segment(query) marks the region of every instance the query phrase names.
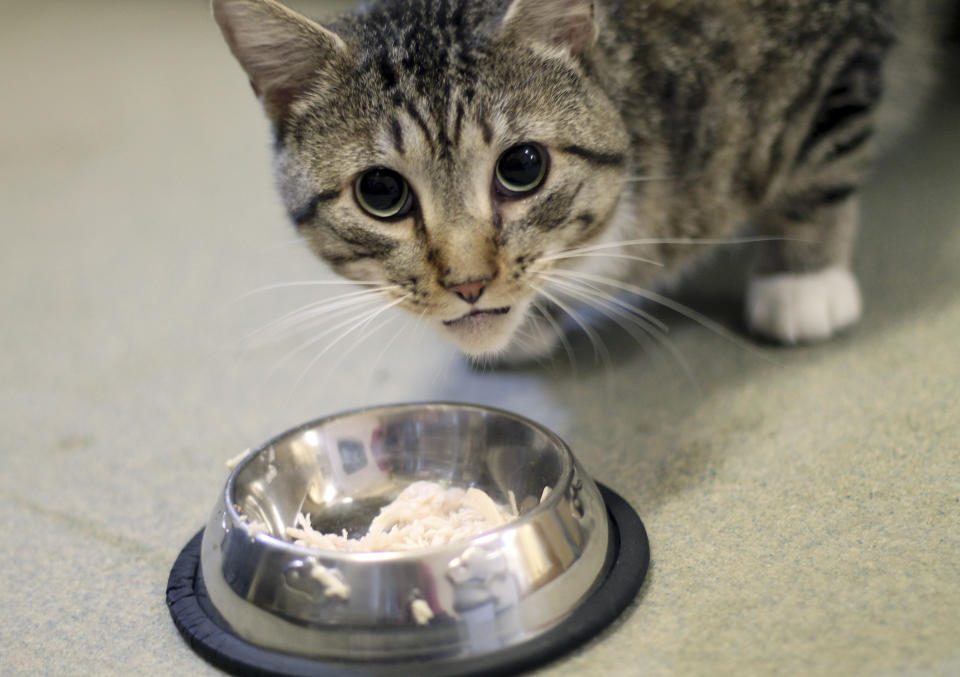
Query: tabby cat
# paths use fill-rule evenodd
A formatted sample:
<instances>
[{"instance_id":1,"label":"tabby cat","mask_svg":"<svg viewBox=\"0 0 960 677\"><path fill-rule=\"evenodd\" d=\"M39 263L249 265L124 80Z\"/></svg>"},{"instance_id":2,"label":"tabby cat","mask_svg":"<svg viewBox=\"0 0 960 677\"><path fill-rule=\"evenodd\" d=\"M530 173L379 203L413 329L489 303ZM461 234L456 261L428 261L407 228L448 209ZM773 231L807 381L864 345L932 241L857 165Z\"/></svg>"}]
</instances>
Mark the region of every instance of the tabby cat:
<instances>
[{"instance_id":1,"label":"tabby cat","mask_svg":"<svg viewBox=\"0 0 960 677\"><path fill-rule=\"evenodd\" d=\"M551 352L560 335L557 315L587 304L605 308L608 314L656 322L615 295L624 291L669 304L656 290L683 273L713 244L734 240L748 225L756 236L758 257L746 295L746 322L755 333L786 343L821 340L855 323L861 314L861 294L848 266L858 222L858 194L872 151L885 57L896 39L898 4L878 0L378 0L322 26L272 0L213 0L214 15L231 50L247 73L274 129L276 181L291 218L309 247L341 275L372 285L368 295L432 321L467 354L519 359Z\"/></svg>"}]
</instances>

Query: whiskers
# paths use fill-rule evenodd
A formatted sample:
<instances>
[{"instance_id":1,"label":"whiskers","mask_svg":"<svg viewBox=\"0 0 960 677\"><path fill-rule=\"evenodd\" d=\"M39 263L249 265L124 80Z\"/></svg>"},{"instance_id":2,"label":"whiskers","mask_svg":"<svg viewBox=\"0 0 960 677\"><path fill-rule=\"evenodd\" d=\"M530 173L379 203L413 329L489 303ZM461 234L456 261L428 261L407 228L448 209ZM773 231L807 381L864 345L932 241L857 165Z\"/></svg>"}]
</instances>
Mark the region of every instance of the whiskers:
<instances>
[{"instance_id":1,"label":"whiskers","mask_svg":"<svg viewBox=\"0 0 960 677\"><path fill-rule=\"evenodd\" d=\"M546 299L569 316L579 327L587 337L590 342L594 352L595 359L603 364L606 369L609 369L611 361L609 352L602 339L586 320L581 318L569 305L559 298L559 296L551 293L543 286L535 286L531 285L539 295ZM570 354L573 354L571 349Z\"/></svg>"},{"instance_id":2,"label":"whiskers","mask_svg":"<svg viewBox=\"0 0 960 677\"><path fill-rule=\"evenodd\" d=\"M309 303L292 310L241 337L240 342L242 348L248 349L258 347L281 339L288 336L312 330L316 325L346 314L352 314L374 303L380 303L392 291L400 289L400 285L379 285L373 288L349 292ZM263 287L259 291L284 288L285 284Z\"/></svg>"},{"instance_id":3,"label":"whiskers","mask_svg":"<svg viewBox=\"0 0 960 677\"><path fill-rule=\"evenodd\" d=\"M292 386L293 391L301 383L313 366L342 341L352 334L367 327L388 310L400 304L414 294L409 293L385 303L380 304L372 310L366 310L344 322L339 323L333 327L322 332L300 346L288 355L288 357L300 352L306 348L317 344L334 331L346 326L346 328L330 340L326 344L308 363ZM339 366L343 359L366 338L376 332L368 332L358 337L357 341L343 354L335 366Z\"/></svg>"},{"instance_id":4,"label":"whiskers","mask_svg":"<svg viewBox=\"0 0 960 677\"><path fill-rule=\"evenodd\" d=\"M237 298L234 303L269 291L321 288L351 285L353 289L305 303L285 312L243 335L238 341L238 346L243 353L287 344L287 350L272 364L265 378L269 379L299 356L308 361L290 387L291 394L323 358L337 357L323 369L328 376L336 372L349 354L395 321L397 315L388 315L388 311L400 305L414 295L405 291L402 285L373 282L353 282L345 280L310 280L293 282L284 282L263 286ZM386 351L399 337L405 325L391 337L378 356L373 367L381 360Z\"/></svg>"},{"instance_id":5,"label":"whiskers","mask_svg":"<svg viewBox=\"0 0 960 677\"><path fill-rule=\"evenodd\" d=\"M696 323L741 349L768 362L770 358L751 343L716 321L689 307L656 291L596 271L560 268L549 264L574 259L608 258L629 260L653 266L664 267L661 261L629 253L635 247L663 245L694 246L737 245L779 240L784 238L756 236L731 238L639 238L593 244L546 253L537 260L548 265L539 270L531 269L532 282L528 283L541 299L568 317L586 336L598 361L609 364L610 350L604 345L601 333L590 327L582 316L582 308L587 307L624 331L645 350L651 342L667 351L680 367L689 381L698 389L697 382L689 363L669 334L666 324L652 313L640 306L645 301L676 313ZM534 307L561 339L572 368L576 370L575 353L560 324L540 302L535 302Z\"/></svg>"},{"instance_id":6,"label":"whiskers","mask_svg":"<svg viewBox=\"0 0 960 677\"><path fill-rule=\"evenodd\" d=\"M345 280L306 280L275 283L259 287L234 298L228 305L234 305L239 302L252 297L266 292L284 289L316 287L347 286L365 286L377 288L385 287L381 282Z\"/></svg>"},{"instance_id":7,"label":"whiskers","mask_svg":"<svg viewBox=\"0 0 960 677\"><path fill-rule=\"evenodd\" d=\"M641 175L632 175L619 180L619 183L624 184L631 184L653 182L660 182L673 181L677 180L677 177L671 176Z\"/></svg>"},{"instance_id":8,"label":"whiskers","mask_svg":"<svg viewBox=\"0 0 960 677\"><path fill-rule=\"evenodd\" d=\"M556 253L543 256L540 260L545 261L554 261L567 259L586 258L602 258L631 260L656 266L663 267L663 263L659 261L634 255L617 252L608 252L596 251L585 248L581 249L571 249Z\"/></svg>"},{"instance_id":9,"label":"whiskers","mask_svg":"<svg viewBox=\"0 0 960 677\"><path fill-rule=\"evenodd\" d=\"M751 237L720 238L640 238L606 242L578 247L564 249L545 254L538 260L545 261L552 261L575 258L598 257L616 258L632 260L660 267L664 266L662 261L639 256L616 250L641 246L674 245L707 246L748 244L772 241L780 241L785 238L777 237L753 236Z\"/></svg>"}]
</instances>

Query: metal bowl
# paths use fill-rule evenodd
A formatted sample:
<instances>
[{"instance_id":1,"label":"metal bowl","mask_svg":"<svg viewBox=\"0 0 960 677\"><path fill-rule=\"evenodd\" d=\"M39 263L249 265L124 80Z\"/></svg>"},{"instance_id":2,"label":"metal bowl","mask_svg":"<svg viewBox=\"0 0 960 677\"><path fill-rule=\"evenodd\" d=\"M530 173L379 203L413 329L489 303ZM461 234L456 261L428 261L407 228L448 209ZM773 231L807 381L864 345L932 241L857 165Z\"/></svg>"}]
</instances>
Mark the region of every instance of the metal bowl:
<instances>
[{"instance_id":1,"label":"metal bowl","mask_svg":"<svg viewBox=\"0 0 960 677\"><path fill-rule=\"evenodd\" d=\"M257 646L309 657L342 660L406 660L483 655L523 643L546 632L568 617L603 579L610 565L607 511L599 491L560 438L540 425L511 413L477 406L436 403L372 408L320 419L278 436L252 452L232 471L203 535L200 566L212 605L237 635ZM283 535L299 512L311 513L315 529L361 535L372 518L410 482L426 479L460 487L477 487L507 506L512 492L520 513L516 520L471 540L412 551L370 553L322 551L294 545ZM544 486L551 490L541 502Z\"/></svg>"}]
</instances>

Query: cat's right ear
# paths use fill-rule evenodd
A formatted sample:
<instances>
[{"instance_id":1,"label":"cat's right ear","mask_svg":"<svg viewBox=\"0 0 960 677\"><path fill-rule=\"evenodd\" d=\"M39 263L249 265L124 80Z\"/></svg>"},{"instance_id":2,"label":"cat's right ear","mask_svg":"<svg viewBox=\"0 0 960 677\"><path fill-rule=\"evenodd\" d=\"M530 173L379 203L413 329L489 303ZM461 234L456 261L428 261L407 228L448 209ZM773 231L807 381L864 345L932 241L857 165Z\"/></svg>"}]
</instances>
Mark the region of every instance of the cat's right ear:
<instances>
[{"instance_id":1,"label":"cat's right ear","mask_svg":"<svg viewBox=\"0 0 960 677\"><path fill-rule=\"evenodd\" d=\"M324 71L333 67L347 56L347 46L339 36L309 19L273 0L212 0L213 14L231 51L248 75L254 90L272 121L278 124L287 113L291 104L309 88Z\"/></svg>"},{"instance_id":2,"label":"cat's right ear","mask_svg":"<svg viewBox=\"0 0 960 677\"><path fill-rule=\"evenodd\" d=\"M503 19L499 31L501 38L510 42L538 44L551 50L559 50L576 57L583 56L592 47L598 36L593 0L512 0Z\"/></svg>"}]
</instances>

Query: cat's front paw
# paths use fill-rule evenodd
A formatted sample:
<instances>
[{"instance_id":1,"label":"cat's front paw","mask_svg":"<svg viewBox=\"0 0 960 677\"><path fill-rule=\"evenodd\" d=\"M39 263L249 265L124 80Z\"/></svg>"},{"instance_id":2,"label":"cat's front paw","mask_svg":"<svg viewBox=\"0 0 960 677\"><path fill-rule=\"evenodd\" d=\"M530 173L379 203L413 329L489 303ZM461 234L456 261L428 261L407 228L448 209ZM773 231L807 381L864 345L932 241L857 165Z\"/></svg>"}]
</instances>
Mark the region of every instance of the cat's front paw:
<instances>
[{"instance_id":1,"label":"cat's front paw","mask_svg":"<svg viewBox=\"0 0 960 677\"><path fill-rule=\"evenodd\" d=\"M754 333L785 344L794 344L824 340L857 322L861 316L862 304L858 283L848 268L832 267L813 273L785 273L755 277L750 281L746 297L746 316L748 327Z\"/></svg>"}]
</instances>

